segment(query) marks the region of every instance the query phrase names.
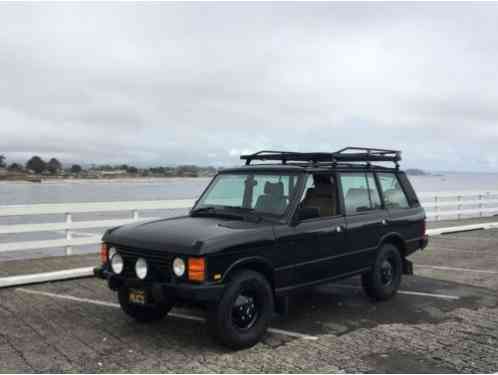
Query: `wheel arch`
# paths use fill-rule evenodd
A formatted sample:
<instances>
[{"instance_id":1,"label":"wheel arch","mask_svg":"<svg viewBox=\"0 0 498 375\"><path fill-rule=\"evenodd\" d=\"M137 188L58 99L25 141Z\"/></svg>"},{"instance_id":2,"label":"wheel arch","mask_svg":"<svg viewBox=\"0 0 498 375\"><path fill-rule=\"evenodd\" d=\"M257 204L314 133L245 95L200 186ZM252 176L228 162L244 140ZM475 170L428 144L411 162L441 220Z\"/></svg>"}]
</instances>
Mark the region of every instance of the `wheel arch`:
<instances>
[{"instance_id":1,"label":"wheel arch","mask_svg":"<svg viewBox=\"0 0 498 375\"><path fill-rule=\"evenodd\" d=\"M400 234L395 232L394 232L386 234L382 237L379 243L379 248L384 244L391 244L395 246L399 250L402 257L406 257L407 246L406 248L406 243Z\"/></svg>"},{"instance_id":2,"label":"wheel arch","mask_svg":"<svg viewBox=\"0 0 498 375\"><path fill-rule=\"evenodd\" d=\"M225 272L221 281L225 282L238 271L242 269L247 269L255 271L260 273L266 277L271 285L272 289L274 289L274 268L268 260L262 257L249 257L247 258L239 259L231 265Z\"/></svg>"}]
</instances>

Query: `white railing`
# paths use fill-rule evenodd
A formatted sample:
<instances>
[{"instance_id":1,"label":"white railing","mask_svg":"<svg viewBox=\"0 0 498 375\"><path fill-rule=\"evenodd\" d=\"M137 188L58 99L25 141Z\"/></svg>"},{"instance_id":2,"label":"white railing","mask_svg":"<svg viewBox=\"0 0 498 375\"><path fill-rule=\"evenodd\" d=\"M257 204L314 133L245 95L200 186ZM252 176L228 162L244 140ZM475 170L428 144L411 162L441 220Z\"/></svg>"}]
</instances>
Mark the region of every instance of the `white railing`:
<instances>
[{"instance_id":1,"label":"white railing","mask_svg":"<svg viewBox=\"0 0 498 375\"><path fill-rule=\"evenodd\" d=\"M65 248L66 255L71 255L73 247L98 244L101 239L101 234L80 232L85 229L106 228L136 222L140 220L153 220L157 217L140 217L139 213L146 210L185 209L190 208L194 203L194 199L185 199L181 200L165 200L77 203L21 205L0 206L0 217L57 214L64 215L65 220L61 222L26 224L16 224L0 225L0 234L19 234L39 232L53 232L63 231L66 237L61 239L20 241L0 243L0 253L4 252L53 248ZM492 216L498 215L498 191L482 192L468 191L466 192L452 192L422 193L418 195L423 205L426 209L428 220L439 220L444 219ZM84 213L109 212L122 212L127 210L131 215L126 219L115 219L84 221L73 221L73 214Z\"/></svg>"},{"instance_id":2,"label":"white railing","mask_svg":"<svg viewBox=\"0 0 498 375\"><path fill-rule=\"evenodd\" d=\"M66 249L66 255L71 255L73 246L78 246L98 244L101 239L101 234L81 233L75 230L98 228L106 228L136 222L142 220L153 220L158 218L149 216L141 219L139 215L139 211L166 209L188 209L194 204L193 198L183 200L126 201L122 202L105 202L53 204L18 205L0 206L0 216L24 216L54 214L61 214L65 216L65 220L61 222L40 223L32 224L22 224L0 225L0 234L18 234L40 232L65 231L65 238L61 239L36 241L28 241L0 243L0 252L53 248L58 248L62 247ZM105 212L122 212L127 211L131 212L131 217L127 219L96 220L88 221L73 221L73 214L78 213ZM74 238L72 234L79 234L84 236Z\"/></svg>"},{"instance_id":3,"label":"white railing","mask_svg":"<svg viewBox=\"0 0 498 375\"><path fill-rule=\"evenodd\" d=\"M438 221L444 219L459 219L492 216L498 215L498 191L490 191L486 192L478 191L466 191L460 192L446 192L420 193L419 198L423 206L426 210L427 217L429 221Z\"/></svg>"}]
</instances>

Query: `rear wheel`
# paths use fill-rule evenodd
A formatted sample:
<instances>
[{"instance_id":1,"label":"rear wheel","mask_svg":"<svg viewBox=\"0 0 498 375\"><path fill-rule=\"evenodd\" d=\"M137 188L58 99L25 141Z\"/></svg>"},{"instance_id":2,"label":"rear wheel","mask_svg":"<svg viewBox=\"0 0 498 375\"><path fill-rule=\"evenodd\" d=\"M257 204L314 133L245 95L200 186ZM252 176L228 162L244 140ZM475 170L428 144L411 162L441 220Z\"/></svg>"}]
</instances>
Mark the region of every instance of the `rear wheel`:
<instances>
[{"instance_id":1,"label":"rear wheel","mask_svg":"<svg viewBox=\"0 0 498 375\"><path fill-rule=\"evenodd\" d=\"M362 285L367 295L376 300L386 300L394 296L397 292L401 282L402 272L402 259L399 251L393 244L383 244L379 250L375 262L371 271L362 275Z\"/></svg>"},{"instance_id":2,"label":"rear wheel","mask_svg":"<svg viewBox=\"0 0 498 375\"><path fill-rule=\"evenodd\" d=\"M136 321L144 323L151 322L163 319L169 312L172 308L174 304L171 302L157 303L145 305L141 305L130 302L129 297L129 292L128 288L121 287L118 292L118 296L119 302L123 311L129 316L135 319Z\"/></svg>"},{"instance_id":3,"label":"rear wheel","mask_svg":"<svg viewBox=\"0 0 498 375\"><path fill-rule=\"evenodd\" d=\"M220 340L222 344L234 349L240 349L250 347L256 344L266 332L269 323L274 311L274 306L273 293L270 285L266 278L261 274L257 272L249 270L245 270L236 274L227 285L227 288L220 301L216 304L211 306L209 312L209 325L212 332L215 337Z\"/></svg>"}]
</instances>

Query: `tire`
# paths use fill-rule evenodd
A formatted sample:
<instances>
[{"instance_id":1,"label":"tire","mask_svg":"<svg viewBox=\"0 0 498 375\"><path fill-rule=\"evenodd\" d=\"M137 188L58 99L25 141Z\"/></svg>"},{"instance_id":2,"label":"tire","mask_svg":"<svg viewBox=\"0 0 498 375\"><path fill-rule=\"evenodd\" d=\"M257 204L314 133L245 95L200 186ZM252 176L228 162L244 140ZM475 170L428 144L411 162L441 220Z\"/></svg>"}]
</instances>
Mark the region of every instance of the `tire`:
<instances>
[{"instance_id":1,"label":"tire","mask_svg":"<svg viewBox=\"0 0 498 375\"><path fill-rule=\"evenodd\" d=\"M173 302L143 306L135 304L129 302L129 292L127 288L120 288L118 292L118 298L120 305L122 309L126 314L134 319L138 322L145 323L157 321L163 319L169 312L172 308L174 304Z\"/></svg>"},{"instance_id":2,"label":"tire","mask_svg":"<svg viewBox=\"0 0 498 375\"><path fill-rule=\"evenodd\" d=\"M269 282L262 274L251 270L244 270L237 273L231 278L223 295L219 302L210 306L208 319L211 332L222 344L236 350L250 347L258 343L266 331L274 312L274 303L273 292Z\"/></svg>"},{"instance_id":3,"label":"tire","mask_svg":"<svg viewBox=\"0 0 498 375\"><path fill-rule=\"evenodd\" d=\"M364 290L367 295L375 300L383 301L392 298L398 291L402 276L402 259L398 248L391 244L383 244L380 248L377 254L372 270L362 275L362 285Z\"/></svg>"}]
</instances>

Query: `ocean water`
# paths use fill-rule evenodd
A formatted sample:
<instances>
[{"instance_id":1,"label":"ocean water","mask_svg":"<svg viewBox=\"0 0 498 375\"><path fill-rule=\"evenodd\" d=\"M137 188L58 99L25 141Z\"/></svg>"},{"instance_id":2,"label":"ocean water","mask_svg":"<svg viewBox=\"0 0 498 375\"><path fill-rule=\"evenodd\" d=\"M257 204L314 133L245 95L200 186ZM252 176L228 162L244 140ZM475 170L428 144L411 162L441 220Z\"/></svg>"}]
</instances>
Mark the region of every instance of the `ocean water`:
<instances>
[{"instance_id":1,"label":"ocean water","mask_svg":"<svg viewBox=\"0 0 498 375\"><path fill-rule=\"evenodd\" d=\"M160 199L181 199L199 197L211 178L165 178L163 179L149 179L108 181L94 180L87 181L79 180L52 181L40 183L12 182L0 182L0 205L50 203L113 201L151 200ZM419 193L451 191L498 191L498 174L459 174L455 173L435 176L409 176L415 190Z\"/></svg>"}]
</instances>

